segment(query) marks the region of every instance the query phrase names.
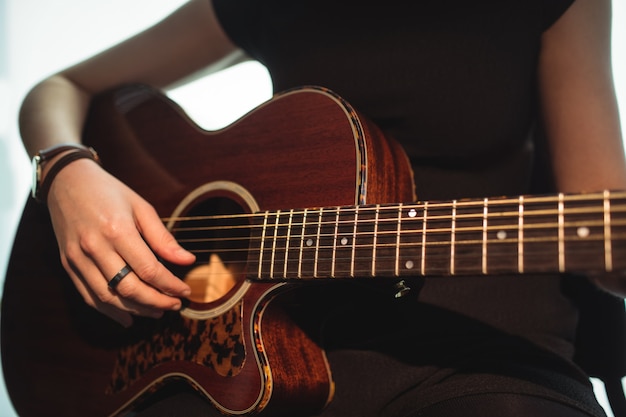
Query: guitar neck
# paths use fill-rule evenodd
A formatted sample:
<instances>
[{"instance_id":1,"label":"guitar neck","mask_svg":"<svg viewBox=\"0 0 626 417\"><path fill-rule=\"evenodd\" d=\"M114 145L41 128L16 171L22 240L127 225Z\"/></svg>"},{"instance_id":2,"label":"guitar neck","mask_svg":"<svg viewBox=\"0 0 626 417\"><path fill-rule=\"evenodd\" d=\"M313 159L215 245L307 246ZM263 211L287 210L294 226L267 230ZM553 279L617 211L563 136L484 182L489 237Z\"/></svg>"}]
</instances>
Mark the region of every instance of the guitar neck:
<instances>
[{"instance_id":1,"label":"guitar neck","mask_svg":"<svg viewBox=\"0 0 626 417\"><path fill-rule=\"evenodd\" d=\"M601 193L458 200L443 202L420 202L413 204L373 205L265 212L254 216L248 262L248 277L256 280L331 278L474 275L479 274L582 272L604 271L609 272L626 268L626 192L605 192Z\"/></svg>"}]
</instances>

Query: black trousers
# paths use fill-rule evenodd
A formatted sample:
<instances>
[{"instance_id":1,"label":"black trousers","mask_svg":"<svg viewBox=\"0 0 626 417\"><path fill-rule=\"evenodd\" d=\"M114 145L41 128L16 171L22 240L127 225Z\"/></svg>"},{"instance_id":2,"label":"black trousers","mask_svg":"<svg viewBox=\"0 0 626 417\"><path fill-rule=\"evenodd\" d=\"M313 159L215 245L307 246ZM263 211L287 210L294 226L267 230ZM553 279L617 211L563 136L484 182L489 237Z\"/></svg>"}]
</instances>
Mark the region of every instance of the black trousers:
<instances>
[{"instance_id":1,"label":"black trousers","mask_svg":"<svg viewBox=\"0 0 626 417\"><path fill-rule=\"evenodd\" d=\"M528 417L590 417L588 413L574 409L564 404L537 397L515 394L482 394L467 396L444 401L433 405L421 410L398 417ZM135 415L139 417L218 417L223 416L193 392L176 394ZM359 415L353 415L348 412L340 417L362 417Z\"/></svg>"}]
</instances>

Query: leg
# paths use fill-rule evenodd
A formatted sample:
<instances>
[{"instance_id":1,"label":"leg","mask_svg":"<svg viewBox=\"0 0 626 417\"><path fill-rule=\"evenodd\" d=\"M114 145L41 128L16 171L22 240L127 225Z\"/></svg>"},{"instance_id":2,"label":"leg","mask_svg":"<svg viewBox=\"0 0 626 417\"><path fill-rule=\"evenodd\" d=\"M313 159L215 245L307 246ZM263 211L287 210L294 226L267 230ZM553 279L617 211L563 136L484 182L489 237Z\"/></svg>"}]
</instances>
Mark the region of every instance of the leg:
<instances>
[{"instance_id":1,"label":"leg","mask_svg":"<svg viewBox=\"0 0 626 417\"><path fill-rule=\"evenodd\" d=\"M410 417L452 417L456 416L471 417L497 417L501 416L514 417L589 417L596 414L588 413L561 403L527 395L509 394L492 394L470 395L441 402L423 409L415 414L411 414Z\"/></svg>"}]
</instances>

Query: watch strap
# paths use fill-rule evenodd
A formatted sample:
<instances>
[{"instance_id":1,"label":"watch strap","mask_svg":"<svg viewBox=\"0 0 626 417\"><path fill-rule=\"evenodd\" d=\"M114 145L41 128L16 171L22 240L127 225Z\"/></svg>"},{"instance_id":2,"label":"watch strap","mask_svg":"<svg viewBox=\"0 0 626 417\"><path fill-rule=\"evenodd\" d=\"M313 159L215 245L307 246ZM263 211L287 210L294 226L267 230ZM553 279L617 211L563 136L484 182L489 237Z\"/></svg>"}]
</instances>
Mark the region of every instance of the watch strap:
<instances>
[{"instance_id":1,"label":"watch strap","mask_svg":"<svg viewBox=\"0 0 626 417\"><path fill-rule=\"evenodd\" d=\"M64 152L71 150L88 150L89 148L81 144L58 144L50 147L39 151L36 155L39 159L39 164L43 166L43 164L58 155Z\"/></svg>"},{"instance_id":2,"label":"watch strap","mask_svg":"<svg viewBox=\"0 0 626 417\"><path fill-rule=\"evenodd\" d=\"M95 150L84 146L60 145L46 150L44 155L38 154L40 164L46 159L50 159L64 152L68 152L60 158L54 163L41 182L39 176L33 193L34 198L41 203L45 205L52 182L60 171L69 164L79 159L91 159L99 164L99 158Z\"/></svg>"}]
</instances>

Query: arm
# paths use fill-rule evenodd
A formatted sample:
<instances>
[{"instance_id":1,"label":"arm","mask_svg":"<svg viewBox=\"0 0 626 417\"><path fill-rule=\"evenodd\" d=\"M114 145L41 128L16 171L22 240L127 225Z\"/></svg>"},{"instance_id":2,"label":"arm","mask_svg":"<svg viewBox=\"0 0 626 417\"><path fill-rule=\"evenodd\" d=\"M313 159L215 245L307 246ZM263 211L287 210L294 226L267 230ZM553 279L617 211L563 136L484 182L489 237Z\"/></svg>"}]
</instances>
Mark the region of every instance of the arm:
<instances>
[{"instance_id":1,"label":"arm","mask_svg":"<svg viewBox=\"0 0 626 417\"><path fill-rule=\"evenodd\" d=\"M611 0L576 0L570 8L543 36L539 68L539 76L544 117L557 187L564 192L589 192L607 189L626 189L626 166L617 103L613 85L610 42L611 30ZM613 274L596 278L598 285L621 296L626 296L626 281Z\"/></svg>"},{"instance_id":2,"label":"arm","mask_svg":"<svg viewBox=\"0 0 626 417\"><path fill-rule=\"evenodd\" d=\"M124 325L131 325L132 319L130 313L158 317L164 310L181 308L179 298L188 295L189 288L158 262L155 254L169 261L183 264L193 262L193 256L179 247L149 204L90 160L82 159L73 162L61 170L52 183L47 201L60 250L62 263L86 302ZM160 23L120 44L39 83L25 98L20 114L20 129L26 149L31 154L59 143L79 143L89 103L93 95L123 83L136 82L164 87L240 53L221 30L209 0L191 0ZM134 271L113 291L109 290L107 283L127 262ZM55 163L54 159L44 167L44 174ZM101 191L96 195L91 191L96 188Z\"/></svg>"},{"instance_id":3,"label":"arm","mask_svg":"<svg viewBox=\"0 0 626 417\"><path fill-rule=\"evenodd\" d=\"M214 14L210 0L191 0L161 22L141 33L87 60L50 77L33 88L24 101L20 115L20 127L24 143L30 155L57 142L78 142L87 107L93 95L124 83L140 82L158 87L165 87L220 61L226 61L241 53L228 39L221 29Z\"/></svg>"}]
</instances>

